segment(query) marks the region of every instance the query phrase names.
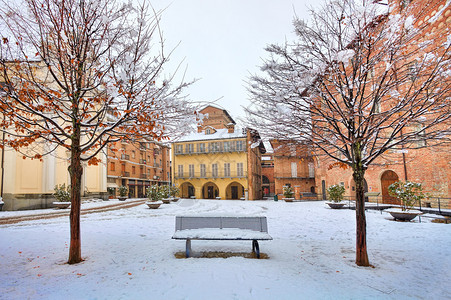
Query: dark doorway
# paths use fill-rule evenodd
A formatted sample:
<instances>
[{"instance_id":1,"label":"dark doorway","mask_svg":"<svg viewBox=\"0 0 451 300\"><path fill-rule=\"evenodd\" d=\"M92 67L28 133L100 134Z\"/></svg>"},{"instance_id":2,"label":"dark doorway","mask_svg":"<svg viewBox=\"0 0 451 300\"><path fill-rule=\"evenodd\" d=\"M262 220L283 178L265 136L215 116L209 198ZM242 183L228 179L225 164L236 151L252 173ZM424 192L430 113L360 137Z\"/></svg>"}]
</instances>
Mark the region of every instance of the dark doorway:
<instances>
[{"instance_id":1,"label":"dark doorway","mask_svg":"<svg viewBox=\"0 0 451 300\"><path fill-rule=\"evenodd\" d=\"M207 198L209 199L213 199L214 197L214 187L212 186L208 186L207 189Z\"/></svg>"},{"instance_id":2,"label":"dark doorway","mask_svg":"<svg viewBox=\"0 0 451 300\"><path fill-rule=\"evenodd\" d=\"M231 186L231 196L233 200L239 199L238 198L238 187L236 186Z\"/></svg>"},{"instance_id":3,"label":"dark doorway","mask_svg":"<svg viewBox=\"0 0 451 300\"><path fill-rule=\"evenodd\" d=\"M188 197L196 196L195 195L194 188L191 184L189 187L188 185Z\"/></svg>"},{"instance_id":4,"label":"dark doorway","mask_svg":"<svg viewBox=\"0 0 451 300\"><path fill-rule=\"evenodd\" d=\"M325 180L322 180L322 199L325 200L327 199L326 194L326 185Z\"/></svg>"}]
</instances>

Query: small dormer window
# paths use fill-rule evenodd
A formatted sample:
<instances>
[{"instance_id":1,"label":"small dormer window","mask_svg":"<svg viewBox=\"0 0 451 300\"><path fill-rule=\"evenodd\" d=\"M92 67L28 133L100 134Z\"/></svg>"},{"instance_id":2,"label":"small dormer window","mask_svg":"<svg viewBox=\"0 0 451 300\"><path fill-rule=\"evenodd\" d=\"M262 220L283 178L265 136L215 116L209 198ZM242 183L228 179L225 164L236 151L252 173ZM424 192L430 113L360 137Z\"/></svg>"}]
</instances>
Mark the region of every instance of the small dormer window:
<instances>
[{"instance_id":1,"label":"small dormer window","mask_svg":"<svg viewBox=\"0 0 451 300\"><path fill-rule=\"evenodd\" d=\"M205 134L211 134L211 129L209 128L207 128L205 132L207 133Z\"/></svg>"}]
</instances>

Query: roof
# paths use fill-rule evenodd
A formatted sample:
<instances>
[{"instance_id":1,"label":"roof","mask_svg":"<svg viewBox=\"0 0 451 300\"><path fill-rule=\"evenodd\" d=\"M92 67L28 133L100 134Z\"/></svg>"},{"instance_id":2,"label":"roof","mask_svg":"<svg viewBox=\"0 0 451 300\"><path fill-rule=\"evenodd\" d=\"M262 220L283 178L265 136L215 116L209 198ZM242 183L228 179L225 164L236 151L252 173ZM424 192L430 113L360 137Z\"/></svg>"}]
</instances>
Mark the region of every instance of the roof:
<instances>
[{"instance_id":1,"label":"roof","mask_svg":"<svg viewBox=\"0 0 451 300\"><path fill-rule=\"evenodd\" d=\"M199 133L195 132L183 137L176 141L175 142L195 141L210 140L228 139L235 138L245 138L247 133L243 133L242 130L236 129L233 133L229 133L227 129L216 129L216 132L211 134L205 134L205 130Z\"/></svg>"}]
</instances>

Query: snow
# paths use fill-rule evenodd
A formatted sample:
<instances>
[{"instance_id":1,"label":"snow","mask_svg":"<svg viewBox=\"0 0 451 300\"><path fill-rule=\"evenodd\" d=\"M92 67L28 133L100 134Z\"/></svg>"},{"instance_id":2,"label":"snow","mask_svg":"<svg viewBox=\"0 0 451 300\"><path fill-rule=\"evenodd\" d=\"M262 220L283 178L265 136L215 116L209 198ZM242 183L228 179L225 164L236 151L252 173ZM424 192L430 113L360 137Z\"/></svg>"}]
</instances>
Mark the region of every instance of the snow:
<instances>
[{"instance_id":1,"label":"snow","mask_svg":"<svg viewBox=\"0 0 451 300\"><path fill-rule=\"evenodd\" d=\"M177 140L178 142L185 141L192 141L213 140L219 139L234 138L240 138L245 137L247 136L241 132L243 131L239 128L235 128L234 132L229 134L228 129L216 129L216 132L215 132L211 134L205 134L205 130L199 133L197 132L189 134Z\"/></svg>"},{"instance_id":2,"label":"snow","mask_svg":"<svg viewBox=\"0 0 451 300\"><path fill-rule=\"evenodd\" d=\"M443 13L450 5L451 4L451 0L447 0L446 4L429 20L429 23L433 23L438 20L438 19Z\"/></svg>"},{"instance_id":3,"label":"snow","mask_svg":"<svg viewBox=\"0 0 451 300\"><path fill-rule=\"evenodd\" d=\"M148 209L145 204L131 208L82 216L82 254L85 261L76 265L66 265L69 237L69 217L32 221L0 226L0 294L2 299L61 299L61 294L67 299L304 299L449 299L449 288L446 282L451 270L451 225L431 223L422 217L422 222L394 222L389 214L371 210L367 211L367 237L370 262L375 268L357 267L354 262L355 250L355 211L347 209L335 210L328 208L323 201L287 203L280 201L241 201L180 199L177 203L165 204L156 210ZM267 254L269 259L249 259L241 257L176 259L174 253L184 251L185 241L170 239L174 233L176 215L209 213L232 215L266 215L268 222L268 230L274 241L260 241L260 251ZM251 252L250 241L192 241L193 251L212 251Z\"/></svg>"}]
</instances>

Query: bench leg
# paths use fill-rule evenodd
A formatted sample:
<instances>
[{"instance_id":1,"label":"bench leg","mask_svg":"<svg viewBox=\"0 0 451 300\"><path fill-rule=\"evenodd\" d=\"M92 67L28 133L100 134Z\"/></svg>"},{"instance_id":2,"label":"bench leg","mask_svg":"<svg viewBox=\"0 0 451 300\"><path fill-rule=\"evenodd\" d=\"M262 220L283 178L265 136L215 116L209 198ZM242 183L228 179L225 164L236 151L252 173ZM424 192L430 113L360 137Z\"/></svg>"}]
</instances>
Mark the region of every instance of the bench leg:
<instances>
[{"instance_id":1,"label":"bench leg","mask_svg":"<svg viewBox=\"0 0 451 300\"><path fill-rule=\"evenodd\" d=\"M188 258L190 256L191 252L191 241L192 240L188 239L186 241L186 258Z\"/></svg>"},{"instance_id":2,"label":"bench leg","mask_svg":"<svg viewBox=\"0 0 451 300\"><path fill-rule=\"evenodd\" d=\"M252 243L252 252L255 253L256 253L257 258L261 258L260 257L259 245L257 240L253 240Z\"/></svg>"}]
</instances>

